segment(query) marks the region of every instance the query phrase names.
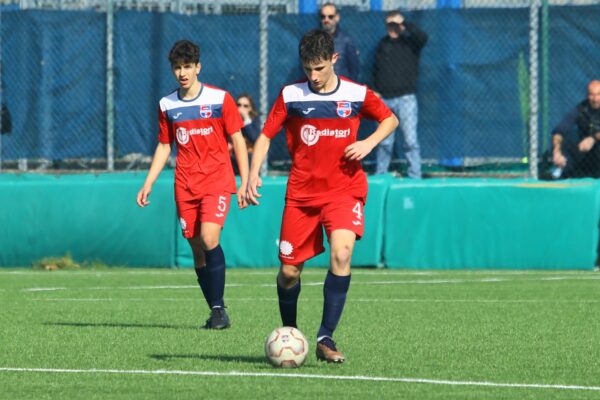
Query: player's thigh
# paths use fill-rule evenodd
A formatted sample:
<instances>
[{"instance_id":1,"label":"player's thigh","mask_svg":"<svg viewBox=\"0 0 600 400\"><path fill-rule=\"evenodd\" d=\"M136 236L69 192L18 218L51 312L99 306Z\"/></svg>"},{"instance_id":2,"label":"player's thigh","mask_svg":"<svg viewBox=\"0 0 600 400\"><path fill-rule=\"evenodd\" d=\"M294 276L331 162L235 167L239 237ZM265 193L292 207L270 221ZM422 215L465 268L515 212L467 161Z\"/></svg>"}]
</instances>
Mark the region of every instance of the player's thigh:
<instances>
[{"instance_id":1,"label":"player's thigh","mask_svg":"<svg viewBox=\"0 0 600 400\"><path fill-rule=\"evenodd\" d=\"M200 211L200 221L201 225L200 234L204 248L210 250L216 247L219 243L221 231L224 225L230 208L231 194L227 193L222 193L220 194L211 194L205 195L202 199Z\"/></svg>"},{"instance_id":2,"label":"player's thigh","mask_svg":"<svg viewBox=\"0 0 600 400\"><path fill-rule=\"evenodd\" d=\"M364 201L350 196L340 197L337 201L329 203L321 209L320 218L330 242L332 233L337 230L345 230L354 233L356 239L360 239L364 232Z\"/></svg>"},{"instance_id":3,"label":"player's thigh","mask_svg":"<svg viewBox=\"0 0 600 400\"><path fill-rule=\"evenodd\" d=\"M200 222L202 223L210 222L223 227L230 208L231 197L231 193L221 193L219 194L208 194L202 197L200 209Z\"/></svg>"},{"instance_id":4,"label":"player's thigh","mask_svg":"<svg viewBox=\"0 0 600 400\"><path fill-rule=\"evenodd\" d=\"M188 239L199 236L200 230L200 224L199 213L201 205L201 199L194 199L183 201L177 200L176 203L177 212L183 236Z\"/></svg>"},{"instance_id":5,"label":"player's thigh","mask_svg":"<svg viewBox=\"0 0 600 400\"><path fill-rule=\"evenodd\" d=\"M322 229L319 218L320 208L314 207L295 207L286 205L283 213L279 247L279 257L282 264L298 265L310 258L324 251Z\"/></svg>"}]
</instances>

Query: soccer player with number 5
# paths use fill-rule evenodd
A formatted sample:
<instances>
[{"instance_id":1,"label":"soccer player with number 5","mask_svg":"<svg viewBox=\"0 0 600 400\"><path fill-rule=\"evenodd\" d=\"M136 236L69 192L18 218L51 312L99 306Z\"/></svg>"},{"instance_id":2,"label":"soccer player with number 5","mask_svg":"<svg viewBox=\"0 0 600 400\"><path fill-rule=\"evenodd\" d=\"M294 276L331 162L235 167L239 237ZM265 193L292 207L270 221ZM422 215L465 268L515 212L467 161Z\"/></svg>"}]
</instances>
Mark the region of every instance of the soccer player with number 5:
<instances>
[{"instance_id":1,"label":"soccer player with number 5","mask_svg":"<svg viewBox=\"0 0 600 400\"><path fill-rule=\"evenodd\" d=\"M279 254L281 265L277 280L277 288L281 318L284 326L297 327L297 304L301 286L300 277L305 261L324 251L322 231L323 227L330 243L330 267L324 283L324 302L321 326L317 334L317 359L341 364L346 358L337 348L332 338L342 313L350 283L350 264L355 241L361 238L364 230L363 208L366 201L368 186L361 162L374 148L398 126L398 120L382 101L367 87L337 76L333 69L337 59L331 35L321 30L313 30L304 35L299 44L299 54L307 79L284 87L272 108L261 134L255 143L250 171L247 198L250 204L257 205L261 196L258 191L262 183L259 172L269 148L271 139L285 126L288 148L292 158L292 165L288 181L280 235ZM376 131L363 140L356 140L361 117L379 121Z\"/></svg>"},{"instance_id":2,"label":"soccer player with number 5","mask_svg":"<svg viewBox=\"0 0 600 400\"><path fill-rule=\"evenodd\" d=\"M158 144L145 182L137 195L137 202L140 207L147 206L152 187L166 163L171 153L171 142L176 141L177 149L175 179L175 200L183 235L188 241L192 249L197 277L205 299L211 311L204 329L224 329L230 327L230 321L225 309L224 298L225 276L225 258L219 242L221 232L228 212L231 195L236 192L236 184L227 143L227 135L231 140L241 179L241 183L237 193L237 202L240 209L247 206L245 195L247 189L248 165L248 155L244 137L241 132L243 124L234 100L228 92L201 82L197 79L201 69L199 47L190 41L182 40L175 43L169 53L172 72L180 87L159 101L159 123Z\"/></svg>"}]
</instances>

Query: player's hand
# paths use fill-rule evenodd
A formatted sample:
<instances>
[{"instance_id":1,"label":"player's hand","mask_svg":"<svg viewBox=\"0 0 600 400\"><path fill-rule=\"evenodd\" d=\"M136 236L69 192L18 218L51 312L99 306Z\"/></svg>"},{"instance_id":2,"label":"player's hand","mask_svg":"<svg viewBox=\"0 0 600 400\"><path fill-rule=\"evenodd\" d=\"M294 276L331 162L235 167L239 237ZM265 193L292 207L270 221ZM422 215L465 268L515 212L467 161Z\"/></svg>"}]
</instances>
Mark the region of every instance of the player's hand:
<instances>
[{"instance_id":1,"label":"player's hand","mask_svg":"<svg viewBox=\"0 0 600 400\"><path fill-rule=\"evenodd\" d=\"M595 138L590 136L591 137L587 137L580 142L578 146L580 152L587 152L591 150L591 149L594 145L596 141Z\"/></svg>"},{"instance_id":2,"label":"player's hand","mask_svg":"<svg viewBox=\"0 0 600 400\"><path fill-rule=\"evenodd\" d=\"M249 205L247 200L246 198L246 194L247 190L246 187L240 187L237 192L237 201L239 209L243 209L247 207Z\"/></svg>"},{"instance_id":3,"label":"player's hand","mask_svg":"<svg viewBox=\"0 0 600 400\"><path fill-rule=\"evenodd\" d=\"M137 202L138 206L143 207L144 207L150 204L150 202L148 199L151 193L152 189L153 188L149 187L143 186L140 190L137 195Z\"/></svg>"},{"instance_id":4,"label":"player's hand","mask_svg":"<svg viewBox=\"0 0 600 400\"><path fill-rule=\"evenodd\" d=\"M363 159L372 151L373 147L368 141L362 140L363 141L358 141L351 144L345 148L344 153L346 159L353 161L359 161Z\"/></svg>"},{"instance_id":5,"label":"player's hand","mask_svg":"<svg viewBox=\"0 0 600 400\"><path fill-rule=\"evenodd\" d=\"M553 161L554 165L560 168L565 168L567 164L567 160L565 156L560 151L557 151L553 152Z\"/></svg>"},{"instance_id":6,"label":"player's hand","mask_svg":"<svg viewBox=\"0 0 600 400\"><path fill-rule=\"evenodd\" d=\"M262 180L259 175L258 176L250 177L246 194L246 199L249 205L258 205L259 203L258 199L263 196L258 192L258 188L262 187Z\"/></svg>"}]
</instances>

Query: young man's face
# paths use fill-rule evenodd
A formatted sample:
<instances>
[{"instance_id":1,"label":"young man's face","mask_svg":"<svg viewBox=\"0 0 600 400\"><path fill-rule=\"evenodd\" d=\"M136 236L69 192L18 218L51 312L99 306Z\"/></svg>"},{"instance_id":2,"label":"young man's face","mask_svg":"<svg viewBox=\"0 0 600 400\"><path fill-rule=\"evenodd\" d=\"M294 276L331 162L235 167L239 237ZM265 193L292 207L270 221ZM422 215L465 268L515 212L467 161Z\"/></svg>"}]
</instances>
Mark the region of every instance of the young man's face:
<instances>
[{"instance_id":1,"label":"young man's face","mask_svg":"<svg viewBox=\"0 0 600 400\"><path fill-rule=\"evenodd\" d=\"M189 89L192 85L198 81L197 77L200 72L201 67L200 63L186 62L179 62L172 65L172 71L179 84L182 89Z\"/></svg>"},{"instance_id":2,"label":"young man's face","mask_svg":"<svg viewBox=\"0 0 600 400\"><path fill-rule=\"evenodd\" d=\"M332 60L321 60L307 63L303 63L303 68L313 90L318 91L323 90L326 86L334 77L334 65L338 57L337 53L333 55Z\"/></svg>"}]
</instances>

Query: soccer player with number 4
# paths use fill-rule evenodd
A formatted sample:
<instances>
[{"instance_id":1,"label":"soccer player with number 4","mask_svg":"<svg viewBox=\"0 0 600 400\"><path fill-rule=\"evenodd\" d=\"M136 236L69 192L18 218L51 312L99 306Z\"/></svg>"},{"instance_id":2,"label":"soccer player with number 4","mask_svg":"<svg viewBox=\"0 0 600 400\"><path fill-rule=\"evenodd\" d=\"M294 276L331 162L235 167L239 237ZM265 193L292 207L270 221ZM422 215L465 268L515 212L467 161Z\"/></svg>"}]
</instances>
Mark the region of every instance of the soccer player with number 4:
<instances>
[{"instance_id":1,"label":"soccer player with number 4","mask_svg":"<svg viewBox=\"0 0 600 400\"><path fill-rule=\"evenodd\" d=\"M190 41L182 40L175 43L168 55L173 75L179 84L179 88L160 100L158 117L159 123L158 144L145 182L137 195L137 202L140 207L147 206L152 187L169 158L171 151L171 143L176 142L177 148L175 179L175 200L183 235L188 241L192 249L198 282L211 312L204 329L224 329L230 327L230 321L225 309L224 298L225 276L225 258L219 242L221 231L228 213L231 195L236 192L236 183L228 148L227 135L231 138L241 180L240 186L237 190L237 202L240 209L247 206L246 197L248 170L248 152L241 131L243 123L232 96L226 91L200 82L198 78L201 68L199 47Z\"/></svg>"},{"instance_id":2,"label":"soccer player with number 4","mask_svg":"<svg viewBox=\"0 0 600 400\"><path fill-rule=\"evenodd\" d=\"M259 172L268 151L271 139L285 126L288 148L293 160L288 182L280 236L279 255L281 265L277 280L277 289L281 318L284 326L297 327L297 305L301 287L300 277L305 261L324 251L322 231L324 227L330 246L330 267L324 282L324 302L321 326L317 334L316 359L340 364L346 360L333 341L333 334L341 317L351 279L350 265L355 241L361 238L364 230L364 209L368 188L367 179L360 163L374 148L398 126L398 120L382 101L367 87L337 76L333 69L337 59L332 36L322 30L314 30L305 34L299 44L299 54L307 80L284 86L271 110L262 132L255 143L246 199L253 205L258 205L261 196L258 191L262 184ZM361 117L379 121L376 130L363 140L356 140Z\"/></svg>"}]
</instances>

